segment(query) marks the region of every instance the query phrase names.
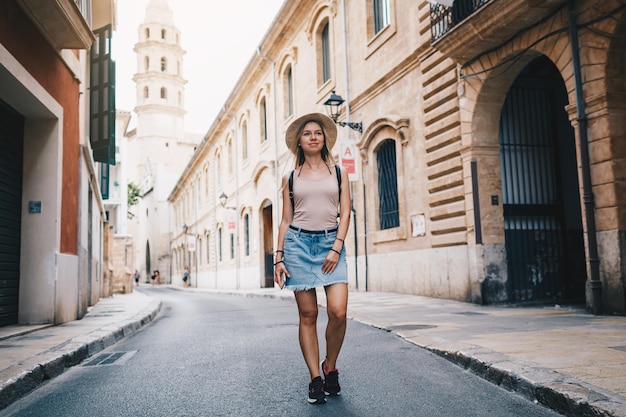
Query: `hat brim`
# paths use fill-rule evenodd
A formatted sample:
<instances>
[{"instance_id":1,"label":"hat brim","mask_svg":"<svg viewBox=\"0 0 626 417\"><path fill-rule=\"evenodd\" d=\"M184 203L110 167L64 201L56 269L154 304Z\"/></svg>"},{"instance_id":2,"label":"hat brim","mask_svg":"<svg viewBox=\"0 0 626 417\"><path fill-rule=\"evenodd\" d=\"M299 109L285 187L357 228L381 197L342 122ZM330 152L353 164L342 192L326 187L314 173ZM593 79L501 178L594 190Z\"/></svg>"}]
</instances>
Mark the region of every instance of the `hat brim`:
<instances>
[{"instance_id":1,"label":"hat brim","mask_svg":"<svg viewBox=\"0 0 626 417\"><path fill-rule=\"evenodd\" d=\"M316 122L322 127L325 133L325 137L326 145L329 151L332 149L336 142L337 138L337 129L335 124L331 118L321 113L310 113L299 117L292 122L288 127L285 134L285 142L288 148L294 155L297 154L298 132L303 125L309 122Z\"/></svg>"}]
</instances>

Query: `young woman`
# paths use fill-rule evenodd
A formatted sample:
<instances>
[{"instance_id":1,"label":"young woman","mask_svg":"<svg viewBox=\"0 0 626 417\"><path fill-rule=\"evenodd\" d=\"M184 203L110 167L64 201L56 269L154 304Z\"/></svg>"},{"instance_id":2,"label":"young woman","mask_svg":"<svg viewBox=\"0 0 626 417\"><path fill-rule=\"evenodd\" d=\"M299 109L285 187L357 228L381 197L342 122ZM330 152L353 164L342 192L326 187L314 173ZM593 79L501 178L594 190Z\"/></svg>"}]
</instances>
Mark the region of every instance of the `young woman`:
<instances>
[{"instance_id":1,"label":"young woman","mask_svg":"<svg viewBox=\"0 0 626 417\"><path fill-rule=\"evenodd\" d=\"M285 140L288 147L296 157L295 169L283 178L283 213L278 235L278 249L275 258L274 280L280 286L294 291L299 313L299 342L311 379L308 401L313 404L322 404L326 402L326 395L333 396L341 394L336 363L345 336L348 295L347 265L344 244L350 220L350 193L347 172L336 168L330 151L336 142L337 130L333 120L318 112L299 117L287 128ZM326 342L326 357L319 366L320 353L316 326L318 314L316 287L323 287L326 293L328 321L325 334Z\"/></svg>"}]
</instances>

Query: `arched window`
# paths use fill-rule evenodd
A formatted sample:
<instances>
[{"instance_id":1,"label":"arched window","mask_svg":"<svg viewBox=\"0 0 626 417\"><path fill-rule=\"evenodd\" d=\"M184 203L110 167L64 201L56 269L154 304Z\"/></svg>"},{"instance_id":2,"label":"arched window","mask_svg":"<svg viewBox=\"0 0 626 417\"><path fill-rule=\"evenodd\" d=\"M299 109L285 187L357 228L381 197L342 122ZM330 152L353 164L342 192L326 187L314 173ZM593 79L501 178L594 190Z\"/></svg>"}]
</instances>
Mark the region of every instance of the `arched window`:
<instances>
[{"instance_id":1,"label":"arched window","mask_svg":"<svg viewBox=\"0 0 626 417\"><path fill-rule=\"evenodd\" d=\"M205 196L208 196L209 190L209 169L208 165L204 167L204 174Z\"/></svg>"},{"instance_id":2,"label":"arched window","mask_svg":"<svg viewBox=\"0 0 626 417\"><path fill-rule=\"evenodd\" d=\"M206 237L206 260L207 264L210 264L210 234L211 233L207 232Z\"/></svg>"},{"instance_id":3,"label":"arched window","mask_svg":"<svg viewBox=\"0 0 626 417\"><path fill-rule=\"evenodd\" d=\"M163 99L166 99L167 97L167 89L165 87L161 87L160 93L160 97Z\"/></svg>"},{"instance_id":4,"label":"arched window","mask_svg":"<svg viewBox=\"0 0 626 417\"><path fill-rule=\"evenodd\" d=\"M247 161L248 157L248 140L247 123L245 120L242 124L241 131L241 137L242 155L242 159Z\"/></svg>"},{"instance_id":5,"label":"arched window","mask_svg":"<svg viewBox=\"0 0 626 417\"><path fill-rule=\"evenodd\" d=\"M145 35L146 39L149 39L150 37L150 30L151 29L147 28L145 30Z\"/></svg>"},{"instance_id":6,"label":"arched window","mask_svg":"<svg viewBox=\"0 0 626 417\"><path fill-rule=\"evenodd\" d=\"M149 89L146 85L146 87L144 87L143 91L144 95L144 99L148 99L149 97Z\"/></svg>"},{"instance_id":7,"label":"arched window","mask_svg":"<svg viewBox=\"0 0 626 417\"><path fill-rule=\"evenodd\" d=\"M202 252L203 246L202 241L202 237L198 237L197 248L197 255L199 264L202 265L203 261Z\"/></svg>"},{"instance_id":8,"label":"arched window","mask_svg":"<svg viewBox=\"0 0 626 417\"><path fill-rule=\"evenodd\" d=\"M163 29L161 31L161 39L166 39L166 31L167 30Z\"/></svg>"},{"instance_id":9,"label":"arched window","mask_svg":"<svg viewBox=\"0 0 626 417\"><path fill-rule=\"evenodd\" d=\"M161 60L161 70L162 72L166 72L167 70L167 59L166 57L162 57Z\"/></svg>"},{"instance_id":10,"label":"arched window","mask_svg":"<svg viewBox=\"0 0 626 417\"><path fill-rule=\"evenodd\" d=\"M149 60L150 62L149 56L146 56L144 62L145 60L145 70L148 71L149 69Z\"/></svg>"},{"instance_id":11,"label":"arched window","mask_svg":"<svg viewBox=\"0 0 626 417\"><path fill-rule=\"evenodd\" d=\"M261 100L259 108L260 124L260 134L261 142L263 142L267 140L267 109L265 97L264 96Z\"/></svg>"},{"instance_id":12,"label":"arched window","mask_svg":"<svg viewBox=\"0 0 626 417\"><path fill-rule=\"evenodd\" d=\"M233 159L235 156L233 153L233 148L232 141L233 140L229 139L227 145L227 151L228 149L227 158L227 162L228 174L232 174L233 172Z\"/></svg>"},{"instance_id":13,"label":"arched window","mask_svg":"<svg viewBox=\"0 0 626 417\"><path fill-rule=\"evenodd\" d=\"M234 233L230 233L230 259L234 259L235 257L235 244Z\"/></svg>"},{"instance_id":14,"label":"arched window","mask_svg":"<svg viewBox=\"0 0 626 417\"><path fill-rule=\"evenodd\" d=\"M223 259L223 244L222 231L222 227L218 228L218 260L220 263Z\"/></svg>"},{"instance_id":15,"label":"arched window","mask_svg":"<svg viewBox=\"0 0 626 417\"><path fill-rule=\"evenodd\" d=\"M219 151L217 154L216 152L215 163L215 174L216 178L215 178L218 185L221 185L221 157Z\"/></svg>"},{"instance_id":16,"label":"arched window","mask_svg":"<svg viewBox=\"0 0 626 417\"><path fill-rule=\"evenodd\" d=\"M284 83L284 102L285 118L291 117L294 113L293 90L293 81L292 68L290 65L286 70L284 76L283 85Z\"/></svg>"},{"instance_id":17,"label":"arched window","mask_svg":"<svg viewBox=\"0 0 626 417\"><path fill-rule=\"evenodd\" d=\"M331 66L330 35L330 30L328 21L326 21L319 32L318 39L319 44L318 51L318 63L320 86L331 79Z\"/></svg>"},{"instance_id":18,"label":"arched window","mask_svg":"<svg viewBox=\"0 0 626 417\"><path fill-rule=\"evenodd\" d=\"M378 33L384 28L389 25L390 21L389 16L389 0L373 0L373 14L374 34Z\"/></svg>"},{"instance_id":19,"label":"arched window","mask_svg":"<svg viewBox=\"0 0 626 417\"><path fill-rule=\"evenodd\" d=\"M250 256L250 240L249 219L249 215L245 213L243 221L244 225L244 232L245 252L245 256Z\"/></svg>"}]
</instances>

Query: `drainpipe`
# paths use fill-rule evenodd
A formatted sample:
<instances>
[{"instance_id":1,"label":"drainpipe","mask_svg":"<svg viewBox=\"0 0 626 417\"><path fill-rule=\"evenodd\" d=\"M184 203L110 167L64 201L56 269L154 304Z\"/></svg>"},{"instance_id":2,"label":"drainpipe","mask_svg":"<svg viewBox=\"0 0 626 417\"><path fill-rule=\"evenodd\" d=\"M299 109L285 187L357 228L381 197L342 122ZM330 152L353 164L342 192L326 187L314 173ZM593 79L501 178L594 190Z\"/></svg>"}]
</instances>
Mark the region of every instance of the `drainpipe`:
<instances>
[{"instance_id":1,"label":"drainpipe","mask_svg":"<svg viewBox=\"0 0 626 417\"><path fill-rule=\"evenodd\" d=\"M274 136L275 177L276 187L275 200L276 210L273 209L273 224L278 225L280 221L279 210L280 210L279 199L279 190L281 186L278 163L279 165L278 152L278 136L277 113L277 103L276 80L276 62L265 55L261 53L261 47L257 46L256 53L259 57L272 65L272 72L273 80L272 78L273 102Z\"/></svg>"},{"instance_id":2,"label":"drainpipe","mask_svg":"<svg viewBox=\"0 0 626 417\"><path fill-rule=\"evenodd\" d=\"M343 27L344 61L344 73L346 89L346 123L350 123L350 94L349 71L348 42L347 19L347 14L346 1L342 0ZM355 274L356 290L359 290L358 248L357 218L357 214L353 196L353 185L351 180L350 182L351 204L351 211L353 215L353 227L355 251ZM367 229L365 223L366 219L364 214L364 222L365 238L364 248L365 252L365 291L368 291L367 276ZM345 129L347 129L350 137L351 129L346 125ZM363 167L361 165L361 172L363 171ZM364 205L364 212L365 214L365 203Z\"/></svg>"},{"instance_id":3,"label":"drainpipe","mask_svg":"<svg viewBox=\"0 0 626 417\"><path fill-rule=\"evenodd\" d=\"M588 123L582 89L582 85L579 50L577 25L576 21L575 0L568 0L569 16L569 31L571 42L576 95L577 115L583 186L583 200L585 208L585 216L587 228L586 235L589 255L590 279L590 286L592 293L592 314L597 315L602 314L602 283L600 279L599 263L595 219L595 207L591 179L587 129Z\"/></svg>"}]
</instances>

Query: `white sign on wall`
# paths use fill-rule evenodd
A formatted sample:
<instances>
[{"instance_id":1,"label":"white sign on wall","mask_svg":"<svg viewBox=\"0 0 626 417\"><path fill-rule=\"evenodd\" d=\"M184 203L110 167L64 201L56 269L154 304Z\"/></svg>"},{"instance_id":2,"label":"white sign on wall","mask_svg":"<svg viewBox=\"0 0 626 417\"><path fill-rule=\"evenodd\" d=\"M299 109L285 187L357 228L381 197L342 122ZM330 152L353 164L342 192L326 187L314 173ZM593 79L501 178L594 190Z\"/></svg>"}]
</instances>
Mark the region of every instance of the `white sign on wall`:
<instances>
[{"instance_id":1,"label":"white sign on wall","mask_svg":"<svg viewBox=\"0 0 626 417\"><path fill-rule=\"evenodd\" d=\"M187 250L190 252L195 252L196 250L196 236L194 235L187 235Z\"/></svg>"},{"instance_id":2,"label":"white sign on wall","mask_svg":"<svg viewBox=\"0 0 626 417\"><path fill-rule=\"evenodd\" d=\"M411 233L412 237L425 236L426 232L425 219L425 215L423 214L411 215Z\"/></svg>"}]
</instances>

